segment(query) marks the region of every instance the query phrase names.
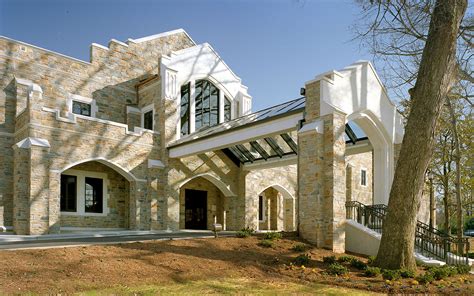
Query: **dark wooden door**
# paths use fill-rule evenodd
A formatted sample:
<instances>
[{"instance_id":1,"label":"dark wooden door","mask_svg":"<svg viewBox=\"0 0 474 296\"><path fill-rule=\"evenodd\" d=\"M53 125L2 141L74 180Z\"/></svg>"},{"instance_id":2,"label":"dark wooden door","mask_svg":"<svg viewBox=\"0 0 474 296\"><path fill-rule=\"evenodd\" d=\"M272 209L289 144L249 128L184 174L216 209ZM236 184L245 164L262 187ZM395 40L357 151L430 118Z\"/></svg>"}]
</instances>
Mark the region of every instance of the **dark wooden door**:
<instances>
[{"instance_id":1,"label":"dark wooden door","mask_svg":"<svg viewBox=\"0 0 474 296\"><path fill-rule=\"evenodd\" d=\"M195 190L189 189L185 189L185 229L199 229L203 230L207 229L207 191Z\"/></svg>"}]
</instances>

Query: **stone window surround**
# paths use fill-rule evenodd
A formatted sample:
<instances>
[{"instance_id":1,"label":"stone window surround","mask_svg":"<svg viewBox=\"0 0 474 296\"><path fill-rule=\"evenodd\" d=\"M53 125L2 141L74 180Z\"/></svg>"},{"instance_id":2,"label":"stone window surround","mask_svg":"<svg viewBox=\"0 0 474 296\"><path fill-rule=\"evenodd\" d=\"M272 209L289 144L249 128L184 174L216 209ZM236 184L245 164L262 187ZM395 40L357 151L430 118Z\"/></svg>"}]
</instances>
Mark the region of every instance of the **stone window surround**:
<instances>
[{"instance_id":1,"label":"stone window surround","mask_svg":"<svg viewBox=\"0 0 474 296\"><path fill-rule=\"evenodd\" d=\"M97 104L95 99L89 98L74 94L69 94L67 100L68 113L73 114L76 116L84 118L85 117L90 117L88 116L81 115L79 114L74 114L73 111L73 101L84 103L91 105L91 117L96 118L96 114L98 110Z\"/></svg>"},{"instance_id":2,"label":"stone window surround","mask_svg":"<svg viewBox=\"0 0 474 296\"><path fill-rule=\"evenodd\" d=\"M369 186L368 185L368 176L367 172L368 172L367 168L363 167L361 167L360 170L360 183L359 181L360 186L365 187ZM362 171L365 171L365 186L362 182Z\"/></svg>"},{"instance_id":3,"label":"stone window surround","mask_svg":"<svg viewBox=\"0 0 474 296\"><path fill-rule=\"evenodd\" d=\"M180 108L181 104L181 86L185 85L189 83L190 84L189 89L189 112L189 134L181 136L181 117L177 115L178 119L177 126L178 127L177 134L177 138L187 136L195 132L195 85L197 80L206 80L213 84L219 91L219 120L218 124L224 123L224 112L225 96L231 103L231 120L232 120L238 117L237 111L235 105L238 101L220 86L220 83L213 79L209 75L209 77L198 78L194 78L189 80L185 82L178 88L177 95L178 100L177 109L177 114L180 114L181 110Z\"/></svg>"},{"instance_id":4,"label":"stone window surround","mask_svg":"<svg viewBox=\"0 0 474 296\"><path fill-rule=\"evenodd\" d=\"M93 172L80 170L69 169L61 173L63 174L77 177L77 196L76 194L77 202L77 212L65 212L61 211L61 215L68 216L97 216L102 217L107 216L109 212L108 203L109 198L108 191L109 181L106 173ZM97 178L103 180L103 213L93 213L85 212L85 178L87 177Z\"/></svg>"}]
</instances>

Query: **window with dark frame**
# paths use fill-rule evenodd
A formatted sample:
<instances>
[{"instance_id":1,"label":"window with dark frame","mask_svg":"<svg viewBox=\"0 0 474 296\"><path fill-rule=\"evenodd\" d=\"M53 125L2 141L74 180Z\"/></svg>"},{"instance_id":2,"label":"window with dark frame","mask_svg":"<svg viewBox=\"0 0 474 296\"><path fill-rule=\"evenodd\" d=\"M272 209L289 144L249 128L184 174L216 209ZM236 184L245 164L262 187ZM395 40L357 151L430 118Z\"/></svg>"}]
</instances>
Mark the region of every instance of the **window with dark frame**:
<instances>
[{"instance_id":1,"label":"window with dark frame","mask_svg":"<svg viewBox=\"0 0 474 296\"><path fill-rule=\"evenodd\" d=\"M259 201L258 216L260 221L264 220L263 213L264 212L263 207L264 206L263 201L263 196L259 196Z\"/></svg>"},{"instance_id":2,"label":"window with dark frame","mask_svg":"<svg viewBox=\"0 0 474 296\"><path fill-rule=\"evenodd\" d=\"M181 87L181 106L180 110L181 126L181 135L185 135L189 134L190 128L190 83L187 83Z\"/></svg>"},{"instance_id":3,"label":"window with dark frame","mask_svg":"<svg viewBox=\"0 0 474 296\"><path fill-rule=\"evenodd\" d=\"M63 212L77 212L77 177L68 175L61 175L60 201L60 210Z\"/></svg>"},{"instance_id":4,"label":"window with dark frame","mask_svg":"<svg viewBox=\"0 0 474 296\"><path fill-rule=\"evenodd\" d=\"M144 116L143 121L144 126L143 127L144 129L153 130L153 110L151 110L147 112L142 116Z\"/></svg>"},{"instance_id":5,"label":"window with dark frame","mask_svg":"<svg viewBox=\"0 0 474 296\"><path fill-rule=\"evenodd\" d=\"M77 101L73 101L72 106L72 112L75 114L86 116L91 116L91 105L87 103Z\"/></svg>"},{"instance_id":6,"label":"window with dark frame","mask_svg":"<svg viewBox=\"0 0 474 296\"><path fill-rule=\"evenodd\" d=\"M231 101L226 97L224 97L224 122L230 121L231 119Z\"/></svg>"},{"instance_id":7,"label":"window with dark frame","mask_svg":"<svg viewBox=\"0 0 474 296\"><path fill-rule=\"evenodd\" d=\"M195 130L197 131L204 127L208 127L216 125L219 123L219 89L213 84L209 81L205 80L197 80L195 87Z\"/></svg>"},{"instance_id":8,"label":"window with dark frame","mask_svg":"<svg viewBox=\"0 0 474 296\"><path fill-rule=\"evenodd\" d=\"M85 213L103 213L103 180L98 178L85 177Z\"/></svg>"},{"instance_id":9,"label":"window with dark frame","mask_svg":"<svg viewBox=\"0 0 474 296\"><path fill-rule=\"evenodd\" d=\"M367 174L366 170L361 170L361 185L363 186L367 186Z\"/></svg>"}]
</instances>

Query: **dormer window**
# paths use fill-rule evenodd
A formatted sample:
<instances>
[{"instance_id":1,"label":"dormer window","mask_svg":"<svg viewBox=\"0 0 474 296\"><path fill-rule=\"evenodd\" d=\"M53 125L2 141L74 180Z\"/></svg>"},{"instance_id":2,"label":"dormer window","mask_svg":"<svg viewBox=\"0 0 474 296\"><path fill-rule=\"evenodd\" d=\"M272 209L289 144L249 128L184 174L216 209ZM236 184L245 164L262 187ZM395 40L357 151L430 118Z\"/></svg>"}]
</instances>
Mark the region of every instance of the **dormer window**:
<instances>
[{"instance_id":1,"label":"dormer window","mask_svg":"<svg viewBox=\"0 0 474 296\"><path fill-rule=\"evenodd\" d=\"M78 101L73 101L72 104L72 113L85 116L91 116L91 106L90 104Z\"/></svg>"},{"instance_id":2,"label":"dormer window","mask_svg":"<svg viewBox=\"0 0 474 296\"><path fill-rule=\"evenodd\" d=\"M190 82L181 86L180 120L181 119L180 127L182 136L186 135L192 132L207 128L232 119L232 101L227 97L223 95L222 91L217 88L213 83L207 80L196 80L195 83Z\"/></svg>"}]
</instances>

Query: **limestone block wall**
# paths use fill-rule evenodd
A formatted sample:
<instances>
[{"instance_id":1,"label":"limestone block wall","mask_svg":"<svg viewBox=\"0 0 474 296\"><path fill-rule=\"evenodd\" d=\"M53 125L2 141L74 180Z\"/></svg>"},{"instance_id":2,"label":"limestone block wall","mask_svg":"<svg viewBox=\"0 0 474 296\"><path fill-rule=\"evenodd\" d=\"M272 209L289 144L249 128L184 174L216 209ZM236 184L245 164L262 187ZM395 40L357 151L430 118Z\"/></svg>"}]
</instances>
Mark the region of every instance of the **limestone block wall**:
<instances>
[{"instance_id":1,"label":"limestone block wall","mask_svg":"<svg viewBox=\"0 0 474 296\"><path fill-rule=\"evenodd\" d=\"M107 203L108 212L106 216L90 216L66 215L62 214L60 218L61 227L79 227L102 228L128 228L129 224L129 196L130 192L129 183L124 177L112 169L98 162L86 162L70 168L74 170L83 171L87 176L87 172L97 172L106 174L107 178L107 182L103 184L107 187L108 198Z\"/></svg>"},{"instance_id":2,"label":"limestone block wall","mask_svg":"<svg viewBox=\"0 0 474 296\"><path fill-rule=\"evenodd\" d=\"M349 200L358 201L364 204L369 205L373 204L373 153L371 152L362 153L346 156L346 199ZM361 171L362 169L366 170L367 174L366 178L367 182L366 186L361 185Z\"/></svg>"},{"instance_id":3,"label":"limestone block wall","mask_svg":"<svg viewBox=\"0 0 474 296\"><path fill-rule=\"evenodd\" d=\"M291 207L293 206L293 203L285 203L285 199L283 198L282 194L278 192L275 188L271 187L266 189L263 193L264 200L265 206L264 210L265 212L263 220L259 220L259 230L269 230L282 231L287 230L286 225L286 219L291 219L291 217L286 217L287 214L291 215L291 209L286 208L287 205ZM286 210L290 210L288 214Z\"/></svg>"},{"instance_id":4,"label":"limestone block wall","mask_svg":"<svg viewBox=\"0 0 474 296\"><path fill-rule=\"evenodd\" d=\"M213 184L207 180L201 177L196 178L191 180L182 186L179 193L180 203L180 229L185 229L185 190L188 189L202 190L207 192L207 229L212 229L212 225L214 222L214 216L218 217L217 218L217 223L223 224L223 220L224 216L223 212L225 208L228 208L228 199L233 197L226 198L218 188ZM227 225L227 230L233 230L233 225Z\"/></svg>"},{"instance_id":5,"label":"limestone block wall","mask_svg":"<svg viewBox=\"0 0 474 296\"><path fill-rule=\"evenodd\" d=\"M0 133L0 225L7 226L12 226L13 212L13 151L12 147L14 143L13 137L7 134Z\"/></svg>"},{"instance_id":6,"label":"limestone block wall","mask_svg":"<svg viewBox=\"0 0 474 296\"><path fill-rule=\"evenodd\" d=\"M288 165L288 166L273 168L258 169L242 172L240 186L244 191L245 201L244 205L245 221L245 226L255 229L259 228L258 213L258 196L268 188L273 186L277 191L280 187L287 191L292 198L294 198L295 206L296 208L297 192L297 169L296 165ZM293 220L293 215L289 215L293 221L297 221L297 215L295 214ZM283 228L282 224L284 220L281 220L279 226ZM294 230L292 226L287 230ZM295 213L299 212L295 209Z\"/></svg>"}]
</instances>

